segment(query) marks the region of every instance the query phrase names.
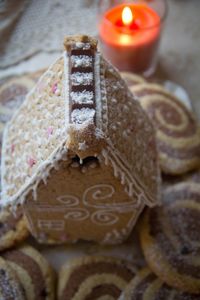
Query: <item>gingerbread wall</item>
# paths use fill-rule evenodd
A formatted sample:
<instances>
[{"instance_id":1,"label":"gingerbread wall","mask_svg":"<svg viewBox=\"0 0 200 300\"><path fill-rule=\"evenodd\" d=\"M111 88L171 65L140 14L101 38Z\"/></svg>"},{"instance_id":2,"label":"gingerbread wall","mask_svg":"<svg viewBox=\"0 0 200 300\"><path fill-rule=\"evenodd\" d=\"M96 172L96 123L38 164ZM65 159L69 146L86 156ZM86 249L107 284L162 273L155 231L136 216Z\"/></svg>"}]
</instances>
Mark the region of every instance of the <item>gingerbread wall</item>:
<instances>
[{"instance_id":1,"label":"gingerbread wall","mask_svg":"<svg viewBox=\"0 0 200 300\"><path fill-rule=\"evenodd\" d=\"M144 205L139 203L136 208L137 196L131 200L125 192L123 186L118 179L113 176L113 171L111 167L97 162L88 162L82 166L76 162L63 162L58 170L53 170L50 175L46 185L42 181L39 186L37 193L37 201L33 200L32 194L29 194L27 200L24 204L24 210L29 222L30 229L32 233L40 242L47 243L53 243L72 242L80 239L87 240L91 240L103 243L117 243L121 242L127 237Z\"/></svg>"}]
</instances>

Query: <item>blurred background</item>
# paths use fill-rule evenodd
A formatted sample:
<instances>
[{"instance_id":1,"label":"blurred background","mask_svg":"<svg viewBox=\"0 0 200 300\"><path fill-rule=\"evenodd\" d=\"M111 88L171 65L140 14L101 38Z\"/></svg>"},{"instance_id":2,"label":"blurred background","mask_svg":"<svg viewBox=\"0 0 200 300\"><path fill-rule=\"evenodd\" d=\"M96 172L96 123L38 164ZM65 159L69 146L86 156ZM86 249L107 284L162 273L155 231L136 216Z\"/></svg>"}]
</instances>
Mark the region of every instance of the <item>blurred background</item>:
<instances>
[{"instance_id":1,"label":"blurred background","mask_svg":"<svg viewBox=\"0 0 200 300\"><path fill-rule=\"evenodd\" d=\"M0 0L0 35L1 39L0 48L0 79L7 76L35 71L46 67L56 59L63 48L62 44L64 35L82 33L97 36L97 24L98 20L97 16L98 4L98 0L48 0L44 1L38 0L33 1L21 0ZM200 21L199 17L200 7L200 0L167 0L169 8L159 54L159 63L154 77L163 80L167 79L177 83L184 87L187 91L198 115L200 119Z\"/></svg>"}]
</instances>

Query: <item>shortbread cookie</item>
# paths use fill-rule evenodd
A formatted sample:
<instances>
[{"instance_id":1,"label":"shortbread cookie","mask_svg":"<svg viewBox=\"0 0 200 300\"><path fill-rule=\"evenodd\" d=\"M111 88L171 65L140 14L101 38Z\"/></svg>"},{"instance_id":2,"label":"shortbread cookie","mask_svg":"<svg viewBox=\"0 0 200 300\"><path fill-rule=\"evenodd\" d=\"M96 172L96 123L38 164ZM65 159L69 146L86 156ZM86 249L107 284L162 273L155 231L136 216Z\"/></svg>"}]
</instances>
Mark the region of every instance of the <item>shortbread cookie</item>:
<instances>
[{"instance_id":1,"label":"shortbread cookie","mask_svg":"<svg viewBox=\"0 0 200 300\"><path fill-rule=\"evenodd\" d=\"M200 169L187 175L185 179L186 179L186 181L198 183L200 184Z\"/></svg>"},{"instance_id":2,"label":"shortbread cookie","mask_svg":"<svg viewBox=\"0 0 200 300\"><path fill-rule=\"evenodd\" d=\"M167 285L157 277L153 274L149 268L145 268L140 270L127 286L120 296L119 300L200 300L199 295L191 294L182 292Z\"/></svg>"},{"instance_id":3,"label":"shortbread cookie","mask_svg":"<svg viewBox=\"0 0 200 300\"><path fill-rule=\"evenodd\" d=\"M162 180L162 188L163 188L174 185L175 184L185 182L190 182L199 183L200 185L200 170L194 170L194 171L184 174L181 176L176 176L164 175L163 173Z\"/></svg>"},{"instance_id":4,"label":"shortbread cookie","mask_svg":"<svg viewBox=\"0 0 200 300\"><path fill-rule=\"evenodd\" d=\"M8 78L6 78L0 81L0 102L3 106L12 111L18 107L23 101L26 95L34 85L35 84L35 80L34 80L27 75L28 76L19 76Z\"/></svg>"},{"instance_id":5,"label":"shortbread cookie","mask_svg":"<svg viewBox=\"0 0 200 300\"><path fill-rule=\"evenodd\" d=\"M24 289L27 300L55 300L55 278L54 273L52 269L47 261L37 250L30 246L25 245L16 249L8 251L2 254L4 258L12 269L15 271Z\"/></svg>"},{"instance_id":6,"label":"shortbread cookie","mask_svg":"<svg viewBox=\"0 0 200 300\"><path fill-rule=\"evenodd\" d=\"M194 117L192 112L187 109L177 98L158 85L146 83L131 87L132 93L137 96L142 106L149 116L153 123L157 131L157 141L161 167L163 172L169 174L176 175L184 173L200 167L200 127Z\"/></svg>"},{"instance_id":7,"label":"shortbread cookie","mask_svg":"<svg viewBox=\"0 0 200 300\"><path fill-rule=\"evenodd\" d=\"M15 77L7 78L0 80L0 140L3 140L2 139L2 135L4 127L6 122L9 121L15 111L23 101L26 95L34 85L36 81L32 79L27 76L17 76ZM1 141L0 142L0 147L1 145Z\"/></svg>"},{"instance_id":8,"label":"shortbread cookie","mask_svg":"<svg viewBox=\"0 0 200 300\"><path fill-rule=\"evenodd\" d=\"M138 84L145 83L146 81L143 77L133 73L129 72L120 72L121 77L124 79L128 86L129 87L130 87L134 86Z\"/></svg>"},{"instance_id":9,"label":"shortbread cookie","mask_svg":"<svg viewBox=\"0 0 200 300\"><path fill-rule=\"evenodd\" d=\"M59 275L58 294L58 299L61 300L71 299L75 300L83 300L106 299L113 300L118 298L122 291L135 274L135 268L131 264L131 263L120 259L107 257L95 256L89 257L83 257L75 260L70 263L63 266L61 270Z\"/></svg>"},{"instance_id":10,"label":"shortbread cookie","mask_svg":"<svg viewBox=\"0 0 200 300\"><path fill-rule=\"evenodd\" d=\"M21 285L19 280L15 272L4 259L0 257L0 299L3 300L27 300L22 286Z\"/></svg>"},{"instance_id":11,"label":"shortbread cookie","mask_svg":"<svg viewBox=\"0 0 200 300\"><path fill-rule=\"evenodd\" d=\"M10 248L21 242L25 240L29 234L26 218L24 217L22 212L21 209L17 209L19 210L13 214L11 212L3 210L0 211L0 251Z\"/></svg>"},{"instance_id":12,"label":"shortbread cookie","mask_svg":"<svg viewBox=\"0 0 200 300\"><path fill-rule=\"evenodd\" d=\"M87 36L72 36L65 39L65 51L40 78L33 90L28 94L23 104L6 127L3 140L2 157L2 204L13 208L18 205L22 206L29 223L29 227L33 236L41 243L70 243L80 240L94 241L103 244L118 244L127 239L144 207L157 205L159 201L160 173L156 142L155 130L147 115L131 93L115 68L106 62L97 48L97 41Z\"/></svg>"},{"instance_id":13,"label":"shortbread cookie","mask_svg":"<svg viewBox=\"0 0 200 300\"><path fill-rule=\"evenodd\" d=\"M147 210L143 217L140 232L141 245L146 259L150 267L154 273L170 286L177 288L190 293L200 293L200 268L199 264L200 246L200 188L199 184L190 182L186 182L175 185L164 190L162 200L162 206L151 210Z\"/></svg>"}]
</instances>

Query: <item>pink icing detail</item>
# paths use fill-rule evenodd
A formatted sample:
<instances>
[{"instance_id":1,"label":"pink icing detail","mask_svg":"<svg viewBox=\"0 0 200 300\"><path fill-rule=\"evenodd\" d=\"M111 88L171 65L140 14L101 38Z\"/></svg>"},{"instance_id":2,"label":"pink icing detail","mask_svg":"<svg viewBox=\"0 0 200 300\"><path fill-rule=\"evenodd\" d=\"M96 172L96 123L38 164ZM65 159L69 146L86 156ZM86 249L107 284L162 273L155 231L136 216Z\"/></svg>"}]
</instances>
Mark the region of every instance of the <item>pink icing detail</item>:
<instances>
[{"instance_id":1,"label":"pink icing detail","mask_svg":"<svg viewBox=\"0 0 200 300\"><path fill-rule=\"evenodd\" d=\"M36 160L35 159L30 157L28 160L28 163L30 167L33 167L34 164L36 164Z\"/></svg>"},{"instance_id":2,"label":"pink icing detail","mask_svg":"<svg viewBox=\"0 0 200 300\"><path fill-rule=\"evenodd\" d=\"M15 145L13 143L11 146L11 153L13 153L15 149Z\"/></svg>"},{"instance_id":3,"label":"pink icing detail","mask_svg":"<svg viewBox=\"0 0 200 300\"><path fill-rule=\"evenodd\" d=\"M51 136L53 132L53 128L52 127L48 127L47 130L47 134L49 138L50 134Z\"/></svg>"},{"instance_id":4,"label":"pink icing detail","mask_svg":"<svg viewBox=\"0 0 200 300\"><path fill-rule=\"evenodd\" d=\"M57 89L57 83L54 83L52 86L52 92L55 93Z\"/></svg>"}]
</instances>

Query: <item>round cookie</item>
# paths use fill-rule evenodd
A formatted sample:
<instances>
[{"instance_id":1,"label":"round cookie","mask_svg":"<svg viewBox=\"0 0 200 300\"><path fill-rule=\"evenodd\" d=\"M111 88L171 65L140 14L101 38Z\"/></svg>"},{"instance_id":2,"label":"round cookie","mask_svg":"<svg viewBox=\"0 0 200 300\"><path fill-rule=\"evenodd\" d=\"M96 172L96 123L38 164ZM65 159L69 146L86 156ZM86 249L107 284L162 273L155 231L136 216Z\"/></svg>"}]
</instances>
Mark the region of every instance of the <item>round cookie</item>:
<instances>
[{"instance_id":1,"label":"round cookie","mask_svg":"<svg viewBox=\"0 0 200 300\"><path fill-rule=\"evenodd\" d=\"M134 86L138 84L145 83L146 81L143 77L133 73L129 72L120 72L121 77L123 78L126 83L127 83L128 87Z\"/></svg>"},{"instance_id":2,"label":"round cookie","mask_svg":"<svg viewBox=\"0 0 200 300\"><path fill-rule=\"evenodd\" d=\"M15 273L9 265L4 259L0 257L0 299L3 300L27 300L22 286L21 285L19 280Z\"/></svg>"},{"instance_id":3,"label":"round cookie","mask_svg":"<svg viewBox=\"0 0 200 300\"><path fill-rule=\"evenodd\" d=\"M23 241L28 237L29 233L25 217L24 217L22 212L19 208L18 211L17 211L14 216L11 212L4 210L0 211L0 251L10 248L14 246L18 243Z\"/></svg>"},{"instance_id":4,"label":"round cookie","mask_svg":"<svg viewBox=\"0 0 200 300\"><path fill-rule=\"evenodd\" d=\"M200 127L194 117L192 112L187 109L177 98L168 92L160 85L144 83L130 88L132 92L139 100L143 108L147 113L152 121L156 129L156 134L161 168L164 173L168 174L177 175L199 168L200 164Z\"/></svg>"},{"instance_id":5,"label":"round cookie","mask_svg":"<svg viewBox=\"0 0 200 300\"><path fill-rule=\"evenodd\" d=\"M26 95L34 85L35 83L34 79L28 76L18 76L14 77L7 78L0 80L0 145L1 147L3 130L6 122L9 121L12 116L14 112L20 105L23 101Z\"/></svg>"},{"instance_id":6,"label":"round cookie","mask_svg":"<svg viewBox=\"0 0 200 300\"><path fill-rule=\"evenodd\" d=\"M187 175L186 180L190 182L195 182L200 184L200 169Z\"/></svg>"},{"instance_id":7,"label":"round cookie","mask_svg":"<svg viewBox=\"0 0 200 300\"><path fill-rule=\"evenodd\" d=\"M185 293L170 287L153 274L149 268L145 268L141 270L140 270L127 286L120 296L119 300L197 300L199 299L199 295Z\"/></svg>"},{"instance_id":8,"label":"round cookie","mask_svg":"<svg viewBox=\"0 0 200 300\"><path fill-rule=\"evenodd\" d=\"M18 76L14 77L8 78L0 81L0 100L1 104L9 109L13 110L21 104L25 97L25 96L35 84L35 81L29 76Z\"/></svg>"},{"instance_id":9,"label":"round cookie","mask_svg":"<svg viewBox=\"0 0 200 300\"><path fill-rule=\"evenodd\" d=\"M200 267L199 263L200 249L200 184L189 182L184 182L165 189L162 196L162 206L146 210L141 221L140 234L141 245L147 262L152 271L160 278L170 286L184 291L190 293L200 293Z\"/></svg>"},{"instance_id":10,"label":"round cookie","mask_svg":"<svg viewBox=\"0 0 200 300\"><path fill-rule=\"evenodd\" d=\"M52 269L47 261L37 250L32 247L27 245L24 245L16 249L8 251L2 254L4 259L6 260L9 265L16 273L20 281L20 282L24 289L27 300L55 300L55 275Z\"/></svg>"},{"instance_id":11,"label":"round cookie","mask_svg":"<svg viewBox=\"0 0 200 300\"><path fill-rule=\"evenodd\" d=\"M118 298L122 291L135 274L135 270L131 263L127 261L121 259L99 256L92 256L88 257L84 257L74 260L68 264L64 265L61 270L59 275L58 294L58 300L69 300L71 299L76 300L85 300L106 299L113 300Z\"/></svg>"}]
</instances>

